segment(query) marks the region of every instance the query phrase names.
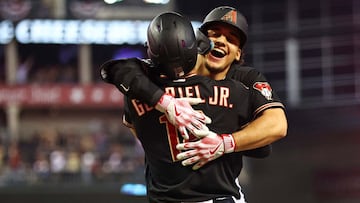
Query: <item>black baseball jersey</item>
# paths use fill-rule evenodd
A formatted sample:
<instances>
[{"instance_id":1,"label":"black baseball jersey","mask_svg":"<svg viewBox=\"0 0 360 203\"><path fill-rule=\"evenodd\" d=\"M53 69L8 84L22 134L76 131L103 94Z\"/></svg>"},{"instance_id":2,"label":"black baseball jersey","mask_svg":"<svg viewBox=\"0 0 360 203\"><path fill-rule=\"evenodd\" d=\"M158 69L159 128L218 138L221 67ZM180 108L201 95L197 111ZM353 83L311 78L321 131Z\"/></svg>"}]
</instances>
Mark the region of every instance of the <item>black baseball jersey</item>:
<instances>
[{"instance_id":1,"label":"black baseball jersey","mask_svg":"<svg viewBox=\"0 0 360 203\"><path fill-rule=\"evenodd\" d=\"M192 170L190 166L182 166L180 161L176 161L176 155L180 152L176 148L176 144L183 141L176 128L167 119L165 115L152 107L132 97L125 98L125 106L124 123L130 127L134 128L145 152L146 162L146 171L147 191L150 202L167 202L202 201L218 197L233 196L240 199L239 187L236 182L242 168L242 152L237 152L226 154L212 161L196 171ZM265 83L256 85L255 88L248 88L240 82L231 79L227 79L220 81L215 81L203 76L194 75L187 78L174 81L161 80L157 85L161 86L167 84L164 88L165 92L171 93L176 97L199 97L204 101L192 108L202 111L212 119L212 123L208 127L213 131L220 133L232 133L239 129L245 124L249 122L259 113L265 109L277 106L281 107L283 105L278 101L274 100L271 95L271 90Z\"/></svg>"},{"instance_id":2,"label":"black baseball jersey","mask_svg":"<svg viewBox=\"0 0 360 203\"><path fill-rule=\"evenodd\" d=\"M154 68L152 68L143 60L136 58L130 58L128 59L111 60L104 63L101 68L109 69L114 81L113 81L117 88L126 96L131 96L147 103L150 105L155 105L164 92L154 82L150 80L149 75ZM241 82L250 88L257 82L267 83L265 76L254 68L240 65L238 64L233 64L227 74L227 78L234 79ZM271 152L271 144L263 147L251 150L244 151L245 156L260 158L268 156ZM274 91L268 86L271 91L274 102L280 102L280 100ZM282 105L272 107L283 107Z\"/></svg>"}]
</instances>

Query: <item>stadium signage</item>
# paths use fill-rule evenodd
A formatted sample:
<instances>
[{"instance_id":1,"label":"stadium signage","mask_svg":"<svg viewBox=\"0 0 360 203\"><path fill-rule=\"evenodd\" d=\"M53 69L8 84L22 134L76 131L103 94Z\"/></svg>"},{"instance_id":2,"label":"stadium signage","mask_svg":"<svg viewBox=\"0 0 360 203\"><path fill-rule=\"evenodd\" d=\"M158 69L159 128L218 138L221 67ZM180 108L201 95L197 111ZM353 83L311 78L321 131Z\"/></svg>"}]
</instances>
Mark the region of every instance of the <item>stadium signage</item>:
<instances>
[{"instance_id":1,"label":"stadium signage","mask_svg":"<svg viewBox=\"0 0 360 203\"><path fill-rule=\"evenodd\" d=\"M123 104L123 95L116 89L118 88L108 85L79 85L55 84L53 85L40 86L38 85L24 85L14 86L0 85L0 106L5 106L13 103L18 104L24 107L47 107L51 106L64 107L80 107L103 108L122 108Z\"/></svg>"},{"instance_id":2,"label":"stadium signage","mask_svg":"<svg viewBox=\"0 0 360 203\"><path fill-rule=\"evenodd\" d=\"M25 44L29 43L54 44L143 44L146 40L146 32L149 22L145 20L70 20L38 19L25 19L18 22L14 27L11 21L0 21L0 44L7 44L15 37L18 42ZM193 22L194 27L196 27L201 23L197 22Z\"/></svg>"}]
</instances>

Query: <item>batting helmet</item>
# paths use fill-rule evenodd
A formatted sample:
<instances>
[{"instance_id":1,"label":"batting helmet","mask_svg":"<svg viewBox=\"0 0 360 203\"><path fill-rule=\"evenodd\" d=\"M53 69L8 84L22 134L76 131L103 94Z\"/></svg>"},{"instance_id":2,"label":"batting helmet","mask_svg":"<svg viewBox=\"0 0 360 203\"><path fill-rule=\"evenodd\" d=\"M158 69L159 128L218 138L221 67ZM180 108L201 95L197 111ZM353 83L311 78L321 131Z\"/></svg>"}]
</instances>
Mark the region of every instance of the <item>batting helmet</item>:
<instances>
[{"instance_id":1,"label":"batting helmet","mask_svg":"<svg viewBox=\"0 0 360 203\"><path fill-rule=\"evenodd\" d=\"M224 23L230 25L235 28L238 32L240 40L240 45L241 49L245 44L247 39L248 30L248 26L246 18L239 12L234 8L233 7L225 6L221 6L212 10L205 18L200 28L201 31L206 34L209 26L215 23Z\"/></svg>"},{"instance_id":2,"label":"batting helmet","mask_svg":"<svg viewBox=\"0 0 360 203\"><path fill-rule=\"evenodd\" d=\"M153 62L155 66L160 68L160 71L172 79L176 79L183 76L192 70L196 63L197 57L197 45L194 31L190 21L179 14L174 12L165 12L155 17L149 25L147 32L147 53L149 57Z\"/></svg>"}]
</instances>

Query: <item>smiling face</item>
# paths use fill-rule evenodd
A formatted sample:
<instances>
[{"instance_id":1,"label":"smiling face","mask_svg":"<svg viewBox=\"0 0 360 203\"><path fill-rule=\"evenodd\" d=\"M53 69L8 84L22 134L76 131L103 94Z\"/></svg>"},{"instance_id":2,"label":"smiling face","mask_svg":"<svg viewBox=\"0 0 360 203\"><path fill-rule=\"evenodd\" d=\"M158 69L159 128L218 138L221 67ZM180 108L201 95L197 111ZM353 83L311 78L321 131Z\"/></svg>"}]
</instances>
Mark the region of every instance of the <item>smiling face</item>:
<instances>
[{"instance_id":1,"label":"smiling face","mask_svg":"<svg viewBox=\"0 0 360 203\"><path fill-rule=\"evenodd\" d=\"M237 31L233 26L222 23L215 23L207 27L207 35L210 40L214 42L214 49L205 55L205 68L209 71L210 75L213 79L221 79L225 78L227 72L234 61L239 61L242 53L240 47L240 37Z\"/></svg>"}]
</instances>

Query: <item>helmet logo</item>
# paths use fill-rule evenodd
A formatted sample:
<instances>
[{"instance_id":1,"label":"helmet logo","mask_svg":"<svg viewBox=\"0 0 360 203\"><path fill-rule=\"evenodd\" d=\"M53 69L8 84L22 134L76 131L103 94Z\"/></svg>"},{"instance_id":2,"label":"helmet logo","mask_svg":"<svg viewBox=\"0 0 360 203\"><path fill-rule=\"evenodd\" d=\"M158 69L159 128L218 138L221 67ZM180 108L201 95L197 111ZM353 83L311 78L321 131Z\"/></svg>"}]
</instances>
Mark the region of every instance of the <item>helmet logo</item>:
<instances>
[{"instance_id":1,"label":"helmet logo","mask_svg":"<svg viewBox=\"0 0 360 203\"><path fill-rule=\"evenodd\" d=\"M270 83L264 82L256 82L253 86L253 88L257 90L268 100L272 100L272 89L270 85L268 84Z\"/></svg>"},{"instance_id":2,"label":"helmet logo","mask_svg":"<svg viewBox=\"0 0 360 203\"><path fill-rule=\"evenodd\" d=\"M232 23L236 24L237 20L237 12L236 10L232 10L230 11L224 15L221 19L221 20L228 21L232 22Z\"/></svg>"}]
</instances>

